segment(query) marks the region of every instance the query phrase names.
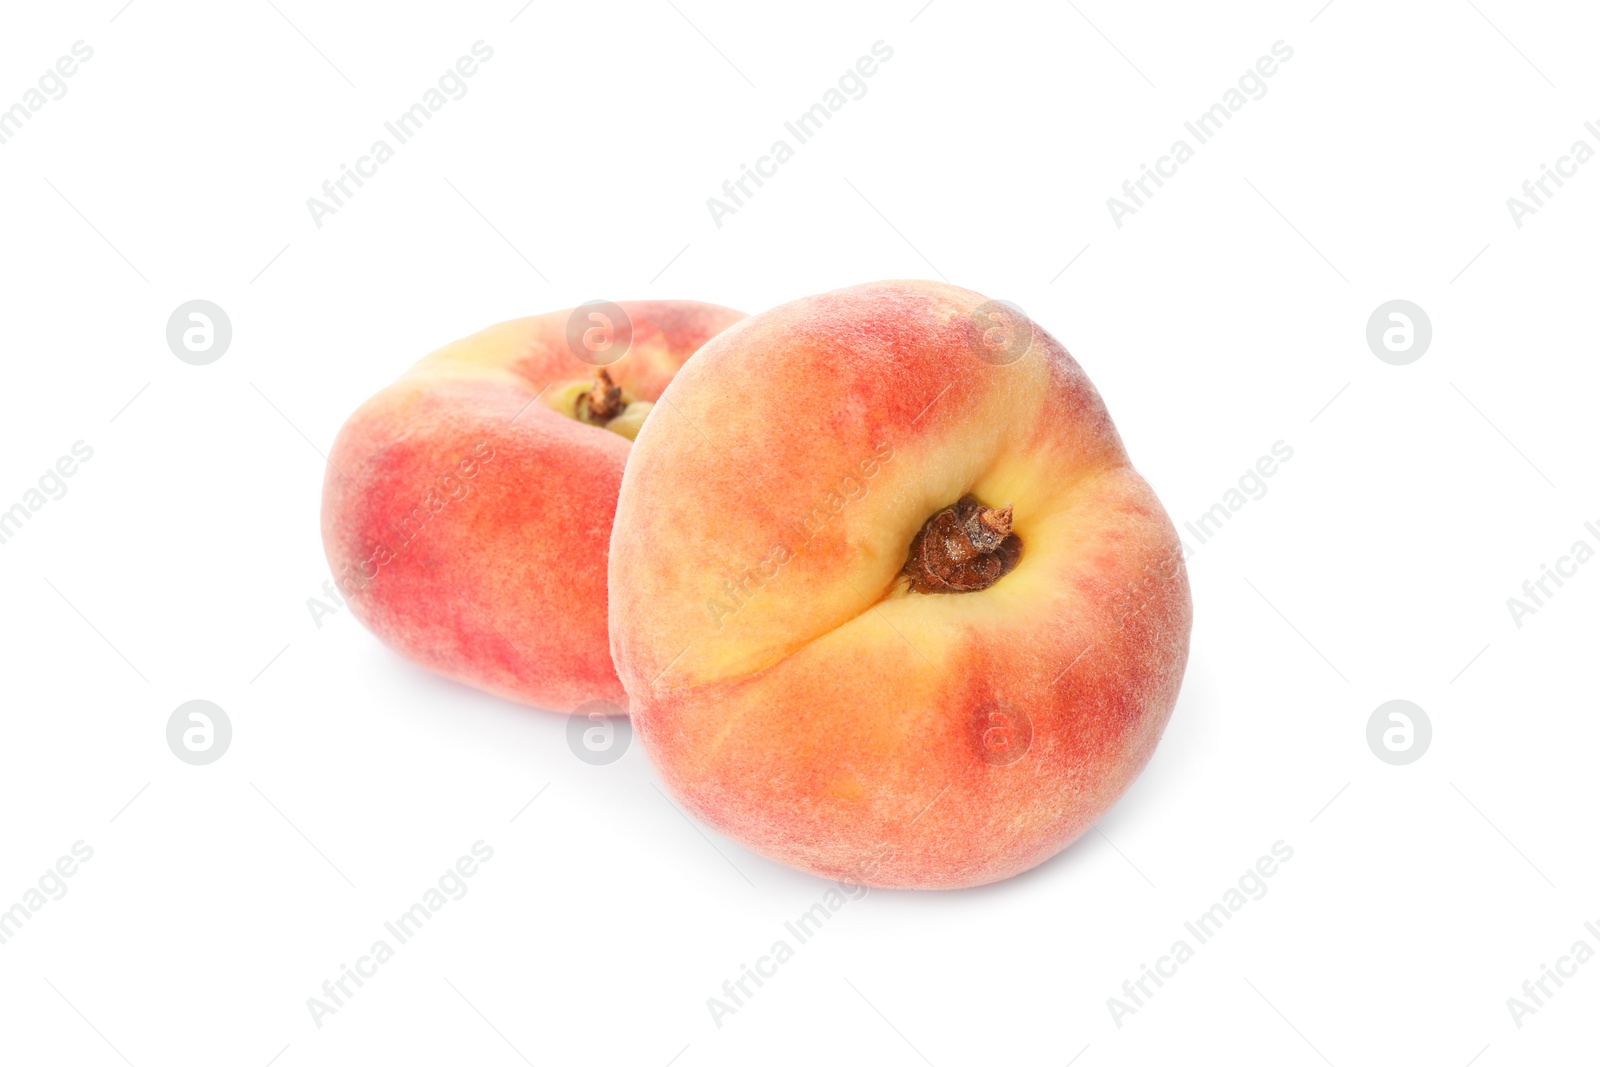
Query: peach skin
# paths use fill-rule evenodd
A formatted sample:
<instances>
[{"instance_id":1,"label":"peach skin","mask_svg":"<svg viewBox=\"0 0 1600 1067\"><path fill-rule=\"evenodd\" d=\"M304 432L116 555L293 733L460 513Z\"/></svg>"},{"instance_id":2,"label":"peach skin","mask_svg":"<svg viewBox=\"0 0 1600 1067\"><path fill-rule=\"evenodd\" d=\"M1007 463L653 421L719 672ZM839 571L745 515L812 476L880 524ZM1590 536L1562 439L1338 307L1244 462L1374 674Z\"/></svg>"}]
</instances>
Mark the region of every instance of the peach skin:
<instances>
[{"instance_id":1,"label":"peach skin","mask_svg":"<svg viewBox=\"0 0 1600 1067\"><path fill-rule=\"evenodd\" d=\"M322 529L325 552L341 594L364 625L404 656L438 673L514 700L568 713L591 699L626 708L626 697L612 666L607 643L606 553L622 473L632 439L675 371L705 342L743 316L725 308L680 300L594 305L501 323L433 352L361 406L342 427L330 454L323 494Z\"/></svg>"},{"instance_id":2,"label":"peach skin","mask_svg":"<svg viewBox=\"0 0 1600 1067\"><path fill-rule=\"evenodd\" d=\"M799 300L743 320L707 344L667 387L659 410L638 435L622 484L609 560L611 652L630 699L635 730L671 794L701 819L763 855L823 877L876 887L957 888L998 881L1035 866L1087 831L1149 761L1177 699L1188 651L1192 606L1179 538L1150 487L1135 471L1096 389L1060 343L1014 308L949 285L912 281L864 285Z\"/></svg>"}]
</instances>

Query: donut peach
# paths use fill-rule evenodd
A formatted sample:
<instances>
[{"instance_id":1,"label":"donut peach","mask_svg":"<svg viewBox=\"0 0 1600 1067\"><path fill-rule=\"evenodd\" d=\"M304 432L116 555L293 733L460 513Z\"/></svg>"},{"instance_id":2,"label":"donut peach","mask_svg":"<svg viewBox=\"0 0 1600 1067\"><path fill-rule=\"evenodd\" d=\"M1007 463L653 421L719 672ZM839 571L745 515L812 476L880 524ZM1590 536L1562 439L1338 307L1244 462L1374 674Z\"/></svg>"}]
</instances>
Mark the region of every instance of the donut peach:
<instances>
[{"instance_id":1,"label":"donut peach","mask_svg":"<svg viewBox=\"0 0 1600 1067\"><path fill-rule=\"evenodd\" d=\"M951 285L911 281L863 285L795 301L743 320L707 343L673 380L635 442L623 479L609 558L611 648L638 735L669 791L697 817L763 855L820 876L875 887L956 888L995 882L1036 866L1087 831L1148 762L1178 697L1191 629L1191 602L1180 542L1162 505L1134 467L1095 387L1061 344L1015 309Z\"/></svg>"},{"instance_id":2,"label":"donut peach","mask_svg":"<svg viewBox=\"0 0 1600 1067\"><path fill-rule=\"evenodd\" d=\"M340 593L363 624L402 655L443 675L514 700L568 713L593 700L625 708L627 698L610 661L607 634L606 555L617 495L631 440L674 373L705 342L743 316L729 309L694 302L652 301L585 307L501 323L433 352L362 405L343 426L330 453L323 494L322 531L326 555Z\"/></svg>"}]
</instances>

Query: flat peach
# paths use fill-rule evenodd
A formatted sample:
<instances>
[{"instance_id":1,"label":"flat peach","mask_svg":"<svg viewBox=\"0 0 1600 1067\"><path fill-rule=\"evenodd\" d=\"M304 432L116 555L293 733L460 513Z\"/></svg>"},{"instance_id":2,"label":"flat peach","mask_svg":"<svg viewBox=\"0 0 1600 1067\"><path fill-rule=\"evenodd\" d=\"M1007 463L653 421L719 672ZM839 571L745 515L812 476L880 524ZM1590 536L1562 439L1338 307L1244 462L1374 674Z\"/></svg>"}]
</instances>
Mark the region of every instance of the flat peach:
<instances>
[{"instance_id":1,"label":"flat peach","mask_svg":"<svg viewBox=\"0 0 1600 1067\"><path fill-rule=\"evenodd\" d=\"M1037 865L1090 828L1145 766L1174 707L1186 661L1192 610L1179 540L1161 504L1132 466L1097 391L1060 343L1019 313L961 288L926 282L883 282L806 298L743 320L707 344L664 391L663 403L639 435L623 480L610 557L612 651L640 738L670 792L703 820L766 856L829 878L874 886L944 888L990 883Z\"/></svg>"},{"instance_id":2,"label":"flat peach","mask_svg":"<svg viewBox=\"0 0 1600 1067\"><path fill-rule=\"evenodd\" d=\"M322 523L325 551L340 591L363 624L406 657L441 674L505 697L563 712L595 699L626 708L626 697L608 657L605 555L629 441L674 373L704 342L743 316L727 309L693 302L658 301L575 309L502 323L435 351L358 408L336 438L324 484ZM617 361L596 366L623 346L629 320L632 343Z\"/></svg>"}]
</instances>

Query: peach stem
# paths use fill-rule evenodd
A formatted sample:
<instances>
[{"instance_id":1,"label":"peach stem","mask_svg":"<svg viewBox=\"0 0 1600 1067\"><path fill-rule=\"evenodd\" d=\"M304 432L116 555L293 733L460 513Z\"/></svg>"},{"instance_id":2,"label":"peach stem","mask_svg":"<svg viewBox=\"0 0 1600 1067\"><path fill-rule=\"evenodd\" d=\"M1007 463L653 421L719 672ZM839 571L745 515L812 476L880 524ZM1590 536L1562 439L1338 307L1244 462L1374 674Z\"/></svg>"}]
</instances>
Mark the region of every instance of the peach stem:
<instances>
[{"instance_id":1,"label":"peach stem","mask_svg":"<svg viewBox=\"0 0 1600 1067\"><path fill-rule=\"evenodd\" d=\"M622 389L613 383L608 373L603 367L597 370L597 380L593 388L580 399L586 402L588 415L587 420L601 426L615 417L626 407L622 401Z\"/></svg>"},{"instance_id":2,"label":"peach stem","mask_svg":"<svg viewBox=\"0 0 1600 1067\"><path fill-rule=\"evenodd\" d=\"M1011 503L999 508L987 508L968 494L953 505L938 512L925 523L913 540L903 572L908 577L912 591L922 593L978 591L990 587L1014 568L1021 554L1022 542L1012 531L1013 509Z\"/></svg>"}]
</instances>

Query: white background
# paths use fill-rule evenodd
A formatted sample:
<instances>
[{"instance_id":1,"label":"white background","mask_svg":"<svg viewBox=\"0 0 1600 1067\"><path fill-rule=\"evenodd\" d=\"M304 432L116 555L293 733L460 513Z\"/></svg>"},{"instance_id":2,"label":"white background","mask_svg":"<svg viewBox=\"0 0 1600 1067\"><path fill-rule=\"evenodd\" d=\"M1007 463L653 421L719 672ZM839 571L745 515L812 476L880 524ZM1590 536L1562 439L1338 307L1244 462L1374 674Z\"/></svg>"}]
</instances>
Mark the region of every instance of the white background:
<instances>
[{"instance_id":1,"label":"white background","mask_svg":"<svg viewBox=\"0 0 1600 1067\"><path fill-rule=\"evenodd\" d=\"M1505 603L1600 520L1594 466L1594 250L1600 162L1585 167L1519 229L1505 202L1600 119L1595 14L1579 5L1466 1L1201 4L811 3L786 10L712 0L316 5L299 0L8 5L0 41L0 108L14 103L79 39L94 56L0 151L3 510L79 439L95 454L0 552L4 650L0 908L11 906L79 839L94 855L0 952L0 1060L22 1064L922 1064L1517 1064L1593 1059L1600 960L1586 965L1518 1028L1505 1002L1600 921L1594 656L1600 561L1587 565L1519 629ZM665 798L641 749L594 768L568 750L565 720L433 678L386 650L344 611L315 623L306 605L328 578L317 531L323 457L345 415L426 351L496 321L595 299L695 298L755 311L802 295L884 277L939 277L1021 305L1074 352L1102 391L1135 460L1179 523L1200 516L1280 439L1295 455L1191 562L1196 629L1182 696L1154 762L1093 834L1022 878L966 893L876 892L850 903L720 1028L705 1005L829 888L694 825ZM307 1002L480 838L495 852L456 900L319 1029ZM1295 50L1267 87L1120 229L1105 204L1280 39ZM344 208L315 227L305 204L481 38L495 56ZM715 226L704 204L881 39L894 58L738 213ZM1279 839L1295 854L1225 929L1119 1028L1106 1005ZM225 708L235 737L219 763L193 768L167 750L167 716L195 697ZM223 306L235 335L223 359L190 367L166 348L167 316L195 297ZM1368 715L1395 697L1425 708L1435 737L1419 762L1390 767L1367 749ZM1374 307L1400 297L1426 309L1435 337L1415 364L1381 363L1363 336Z\"/></svg>"}]
</instances>

